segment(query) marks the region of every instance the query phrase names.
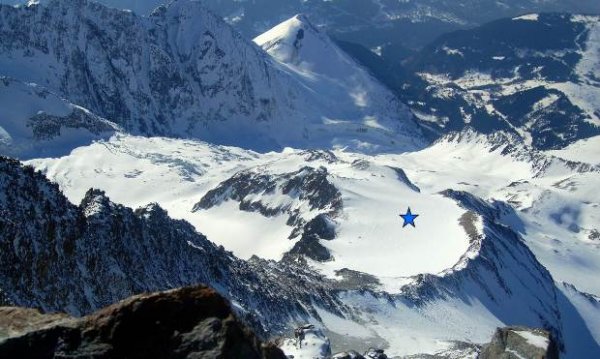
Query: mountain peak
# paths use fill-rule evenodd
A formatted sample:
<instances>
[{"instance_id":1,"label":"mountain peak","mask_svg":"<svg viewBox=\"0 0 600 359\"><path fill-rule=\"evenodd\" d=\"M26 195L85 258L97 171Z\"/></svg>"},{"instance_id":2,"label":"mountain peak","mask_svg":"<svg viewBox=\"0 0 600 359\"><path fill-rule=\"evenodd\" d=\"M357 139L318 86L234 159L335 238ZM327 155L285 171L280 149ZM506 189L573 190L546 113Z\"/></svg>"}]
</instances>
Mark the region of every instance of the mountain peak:
<instances>
[{"instance_id":1,"label":"mountain peak","mask_svg":"<svg viewBox=\"0 0 600 359\"><path fill-rule=\"evenodd\" d=\"M86 217L90 217L91 216L105 211L105 210L110 208L111 204L109 199L104 191L98 189L90 188L86 193L83 199L82 199L80 207L82 208Z\"/></svg>"},{"instance_id":2,"label":"mountain peak","mask_svg":"<svg viewBox=\"0 0 600 359\"><path fill-rule=\"evenodd\" d=\"M296 15L282 22L271 29L255 38L254 41L256 43L277 59L285 63L294 62L298 54L305 43L311 43L325 45L329 48L331 40L314 26L304 14L296 14Z\"/></svg>"},{"instance_id":3,"label":"mountain peak","mask_svg":"<svg viewBox=\"0 0 600 359\"><path fill-rule=\"evenodd\" d=\"M302 26L315 32L320 32L317 27L314 26L307 15L303 13L299 13L294 16L286 21L283 22L283 24L287 23L291 25L292 23L296 25L297 26Z\"/></svg>"},{"instance_id":4,"label":"mountain peak","mask_svg":"<svg viewBox=\"0 0 600 359\"><path fill-rule=\"evenodd\" d=\"M43 6L33 6L26 11L8 6L0 7L0 17L8 20L0 23L0 31L14 34L3 39L0 49L3 74L24 83L40 84L59 97L100 117L117 124L131 134L194 138L217 144L233 145L260 151L279 150L287 146L298 148L349 148L363 152L415 149L415 126L411 115L392 93L386 90L346 55L323 33L319 32L301 15L282 25L279 33L266 36L278 40L282 52L295 48L290 54L299 60L272 60L198 1L180 0L159 8L147 19L126 11L116 10L89 0L49 1ZM347 86L338 86L337 81L356 73L360 76ZM328 82L308 83L310 73L329 78ZM284 66L287 61L300 65L295 72ZM41 65L56 69L51 73L39 71ZM59 34L53 30L54 23L66 30Z\"/></svg>"}]
</instances>

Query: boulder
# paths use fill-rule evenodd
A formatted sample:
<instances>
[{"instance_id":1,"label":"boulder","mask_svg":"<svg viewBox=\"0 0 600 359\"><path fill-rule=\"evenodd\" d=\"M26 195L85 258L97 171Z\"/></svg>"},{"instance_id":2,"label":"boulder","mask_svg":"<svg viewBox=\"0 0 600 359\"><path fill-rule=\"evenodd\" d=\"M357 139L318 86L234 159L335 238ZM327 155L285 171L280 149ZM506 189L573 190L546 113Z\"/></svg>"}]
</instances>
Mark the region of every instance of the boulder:
<instances>
[{"instance_id":1,"label":"boulder","mask_svg":"<svg viewBox=\"0 0 600 359\"><path fill-rule=\"evenodd\" d=\"M383 349L375 348L370 348L366 353L365 351L364 357L368 359L388 359L388 356L385 354Z\"/></svg>"},{"instance_id":2,"label":"boulder","mask_svg":"<svg viewBox=\"0 0 600 359\"><path fill-rule=\"evenodd\" d=\"M495 333L490 343L484 346L480 354L479 359L515 359L519 358L538 359L559 359L559 350L557 345L550 332L542 329L537 329L513 326L513 327L498 328Z\"/></svg>"},{"instance_id":3,"label":"boulder","mask_svg":"<svg viewBox=\"0 0 600 359\"><path fill-rule=\"evenodd\" d=\"M158 293L137 295L82 318L76 318L61 314L43 314L36 310L10 307L0 308L0 358L53 358L57 357L82 358L245 358L285 359L283 352L272 344L264 344L247 328L236 319L227 301L213 290L204 286L196 286Z\"/></svg>"},{"instance_id":4,"label":"boulder","mask_svg":"<svg viewBox=\"0 0 600 359\"><path fill-rule=\"evenodd\" d=\"M347 351L334 354L331 358L332 359L365 359L365 357L359 353L353 350L349 350L351 351Z\"/></svg>"}]
</instances>

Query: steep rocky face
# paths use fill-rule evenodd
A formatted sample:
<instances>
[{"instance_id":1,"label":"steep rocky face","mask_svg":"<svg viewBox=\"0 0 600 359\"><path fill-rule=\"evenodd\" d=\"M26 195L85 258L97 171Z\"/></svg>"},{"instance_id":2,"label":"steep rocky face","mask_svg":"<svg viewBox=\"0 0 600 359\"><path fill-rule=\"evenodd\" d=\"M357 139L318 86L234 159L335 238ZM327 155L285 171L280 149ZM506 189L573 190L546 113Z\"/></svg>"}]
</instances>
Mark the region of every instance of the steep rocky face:
<instances>
[{"instance_id":1,"label":"steep rocky face","mask_svg":"<svg viewBox=\"0 0 600 359\"><path fill-rule=\"evenodd\" d=\"M278 76L268 66L258 51L244 41L230 28L195 2L181 1L168 8L161 7L146 20L131 13L105 7L97 3L83 0L56 1L20 7L2 6L0 27L2 36L1 59L3 74L49 87L72 101L120 124L129 130L143 134L184 135L200 132L209 123L234 118L247 118L249 122L269 120L277 113L276 101L264 90L271 88L269 78ZM53 71L36 71L40 65L52 67Z\"/></svg>"},{"instance_id":2,"label":"steep rocky face","mask_svg":"<svg viewBox=\"0 0 600 359\"><path fill-rule=\"evenodd\" d=\"M198 138L212 143L233 145L263 151L287 147L308 148L352 145L349 139L365 137L354 146L367 142L375 146L394 144L395 133L374 128L366 134L363 118L353 118L333 101L324 101L320 94L307 91L298 74L293 74L267 56L250 41L245 39L227 24L196 1L181 0L158 8L149 17L141 17L133 13L106 7L98 3L86 0L50 1L40 3L30 2L26 7L0 6L0 75L43 86L71 102L120 125L127 131L138 134ZM404 113L387 111L399 128L405 122L415 123ZM394 146L405 145L399 139Z\"/></svg>"},{"instance_id":3,"label":"steep rocky face","mask_svg":"<svg viewBox=\"0 0 600 359\"><path fill-rule=\"evenodd\" d=\"M261 334L268 330L271 334L285 327L292 318L312 315L310 303L317 300L325 307L335 312L344 307L332 290L332 283L309 269L291 263L281 264L258 259L246 263L210 242L187 222L170 219L165 211L157 205L150 205L135 211L113 203L99 190L89 190L80 206L71 205L54 184L50 183L43 175L29 167L24 167L17 161L0 157L0 265L1 292L6 304L40 308L45 311L64 311L74 315L85 314L136 293L166 289L199 283L207 283L215 287L243 309L239 314Z\"/></svg>"},{"instance_id":4,"label":"steep rocky face","mask_svg":"<svg viewBox=\"0 0 600 359\"><path fill-rule=\"evenodd\" d=\"M158 293L138 295L98 311L84 318L76 318L58 314L43 314L31 309L8 307L0 308L0 357L54 358L58 357L81 358L147 358L151 357L170 358L249 358L282 359L286 356L272 344L263 345L250 330L237 320L227 301L213 290L203 286L199 286Z\"/></svg>"},{"instance_id":5,"label":"steep rocky face","mask_svg":"<svg viewBox=\"0 0 600 359\"><path fill-rule=\"evenodd\" d=\"M507 327L503 328L498 328L490 343L484 346L478 358L484 359L503 358L520 357L536 359L555 359L559 358L559 353L558 346L550 333L544 330L519 327Z\"/></svg>"}]
</instances>

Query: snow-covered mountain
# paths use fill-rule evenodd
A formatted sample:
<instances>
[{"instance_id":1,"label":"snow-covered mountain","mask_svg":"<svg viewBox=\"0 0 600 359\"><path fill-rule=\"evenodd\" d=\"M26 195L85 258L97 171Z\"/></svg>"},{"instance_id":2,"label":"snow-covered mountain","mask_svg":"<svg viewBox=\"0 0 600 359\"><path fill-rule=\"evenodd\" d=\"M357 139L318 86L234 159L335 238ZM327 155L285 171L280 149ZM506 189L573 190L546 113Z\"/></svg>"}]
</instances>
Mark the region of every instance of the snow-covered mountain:
<instances>
[{"instance_id":1,"label":"snow-covered mountain","mask_svg":"<svg viewBox=\"0 0 600 359\"><path fill-rule=\"evenodd\" d=\"M349 147L366 151L407 150L420 145L419 132L409 112L396 100L380 108L381 101L373 104L362 101L360 87L343 95L334 85L323 82L318 86L307 89L306 78L275 61L196 1L178 1L157 9L147 18L125 11L108 8L95 2L83 0L51 1L19 7L0 5L0 74L25 82L38 84L71 102L120 125L127 131L147 135L162 135L203 139L215 143L235 145L258 150L280 149L286 146L303 147ZM351 111L361 107L362 112Z\"/></svg>"},{"instance_id":2,"label":"snow-covered mountain","mask_svg":"<svg viewBox=\"0 0 600 359\"><path fill-rule=\"evenodd\" d=\"M600 135L600 83L597 75L600 71L600 17L551 13L553 14L531 14L492 22L476 28L443 35L401 66L393 64L394 59L376 57L348 48L400 95L426 127L436 136L470 127L482 133L492 133L500 130L514 133L529 145L539 149L560 149L578 140Z\"/></svg>"},{"instance_id":3,"label":"snow-covered mountain","mask_svg":"<svg viewBox=\"0 0 600 359\"><path fill-rule=\"evenodd\" d=\"M342 125L362 122L365 126L359 139L365 143L352 146L356 148L378 142L374 139L369 141L369 131L377 130L404 135L392 141L411 143L414 137L419 137L419 130L408 120L401 122L397 118L408 119L412 116L407 107L402 104L392 92L380 83L365 69L343 51L326 35L313 26L305 15L296 15L255 38L255 42L296 77L309 92L319 94L324 107L329 107L338 112L326 121Z\"/></svg>"},{"instance_id":4,"label":"snow-covered mountain","mask_svg":"<svg viewBox=\"0 0 600 359\"><path fill-rule=\"evenodd\" d=\"M318 301L326 309L336 313L341 303L329 289L332 283L322 281L316 273L291 263L278 264L256 258L249 262L243 261L209 241L187 222L172 220L158 204L150 204L135 210L111 202L103 191L90 189L79 205L72 204L63 196L56 184L51 183L41 174L15 160L0 157L0 243L2 249L0 257L0 296L2 305L15 305L39 308L50 312L61 311L76 315L85 314L136 293L159 290L206 282L220 291L237 306L239 316L261 333L266 330L273 336L288 325L294 317L309 316L311 303ZM296 284L299 277L307 280Z\"/></svg>"},{"instance_id":5,"label":"snow-covered mountain","mask_svg":"<svg viewBox=\"0 0 600 359\"><path fill-rule=\"evenodd\" d=\"M197 2L178 0L143 17L86 0L48 0L17 7L0 4L0 153L22 158L41 173L14 160L0 156L0 304L26 306L81 315L136 293L206 282L230 300L238 316L265 338L278 339L289 355L328 356L330 352L383 348L388 356L474 356L499 328L511 325L545 329L526 332L551 336L565 358L600 357L600 286L596 279L600 266L600 202L596 96L596 18L554 14L519 17L443 37L405 64L418 77L400 75L402 92L421 120L442 136L425 148L419 127L405 105L373 77L382 75L361 66L305 16L296 15L249 42ZM306 325L307 350L300 351L289 337L295 327ZM405 226L401 215L410 209L416 215L415 226ZM307 1L302 6L343 6L340 2ZM379 1L380 11L397 5ZM361 2L367 19L371 2ZM443 113L456 114L446 122Z\"/></svg>"},{"instance_id":6,"label":"snow-covered mountain","mask_svg":"<svg viewBox=\"0 0 600 359\"><path fill-rule=\"evenodd\" d=\"M35 305L51 310L60 309L75 313L85 312L133 292L202 281L212 285L233 301L242 315L268 336L279 336L299 323L311 322L326 331L336 350L342 346L378 342L392 355L421 353L447 349L456 341L483 343L488 341L496 326L518 324L550 329L561 345L566 357L579 357L599 350L597 332L587 328L597 328L600 316L596 298L583 296L573 288L558 285L513 231L499 222L502 207L488 204L465 192L445 191L442 196L455 202L464 212L458 223L464 232L468 247L447 269L433 274L422 274L386 283L381 273L370 274L348 269L333 275L322 275L304 264L288 261L274 262L254 258L247 262L240 260L209 242L185 222L170 220L157 204L133 211L111 202L100 191L87 191L79 208L71 204L39 174L20 166L17 162L2 159L2 241L4 249L1 263L5 301L21 305ZM407 263L387 259L383 268L400 268ZM404 235L396 239L399 245L410 249L409 241L417 241ZM332 242L348 241L341 233ZM433 216L431 211L422 210L422 217ZM437 236L440 245L450 238ZM352 201L343 207L351 213ZM449 224L457 219L437 219ZM344 340L336 344L336 336L344 336ZM391 244L379 243L384 251ZM49 257L38 253L55 253ZM109 292L104 284L111 283Z\"/></svg>"}]
</instances>

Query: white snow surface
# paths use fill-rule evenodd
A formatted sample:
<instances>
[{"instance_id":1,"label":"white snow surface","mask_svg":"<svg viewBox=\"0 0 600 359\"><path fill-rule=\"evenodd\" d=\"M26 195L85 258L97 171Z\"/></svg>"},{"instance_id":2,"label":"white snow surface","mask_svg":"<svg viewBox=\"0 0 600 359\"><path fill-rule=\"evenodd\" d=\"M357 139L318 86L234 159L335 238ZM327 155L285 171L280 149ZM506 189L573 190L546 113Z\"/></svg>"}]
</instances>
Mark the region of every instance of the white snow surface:
<instances>
[{"instance_id":1,"label":"white snow surface","mask_svg":"<svg viewBox=\"0 0 600 359\"><path fill-rule=\"evenodd\" d=\"M330 357L331 353L330 342L320 329L316 328L315 329L305 330L305 337L300 344L296 339L285 339L283 343L280 347L288 357L292 357L295 359L325 359Z\"/></svg>"},{"instance_id":2,"label":"white snow surface","mask_svg":"<svg viewBox=\"0 0 600 359\"><path fill-rule=\"evenodd\" d=\"M513 18L513 20L532 21L538 21L539 19L539 14L528 14L524 15Z\"/></svg>"},{"instance_id":3,"label":"white snow surface","mask_svg":"<svg viewBox=\"0 0 600 359\"><path fill-rule=\"evenodd\" d=\"M239 210L237 202L229 201L210 209L192 213L191 209L208 191L242 169L258 169L264 173L276 174L294 172L306 164L301 151L291 150L263 155L240 149L214 146L199 142L120 135L108 140L77 149L68 156L55 160L33 160L35 164L60 184L67 196L75 203L79 202L89 187L105 189L112 200L135 208L155 201L168 210L171 216L188 220L213 241L224 246L238 256L247 259L253 255L278 260L297 241L287 239L293 229L285 224L287 216L264 217L259 214ZM335 260L315 265L334 278L336 270L348 268L383 277L405 277L423 273L438 273L455 264L468 247L468 237L457 221L465 211L450 200L436 193L419 193L400 181L394 169L366 161L363 167L355 165L353 161L365 161L363 156L339 151L336 155L342 160L332 165L320 162L308 165L328 167L330 181L341 191L344 204L343 214L335 220L338 233L336 240L322 242L332 253ZM416 221L418 228L404 227L400 216L409 208L419 216ZM265 197L265 201L293 202L291 197L273 198ZM319 213L305 209L301 215L309 220Z\"/></svg>"},{"instance_id":4,"label":"white snow surface","mask_svg":"<svg viewBox=\"0 0 600 359\"><path fill-rule=\"evenodd\" d=\"M584 162L596 165L600 163L600 135L586 139L580 140L562 149L549 151L547 153L567 160Z\"/></svg>"}]
</instances>

